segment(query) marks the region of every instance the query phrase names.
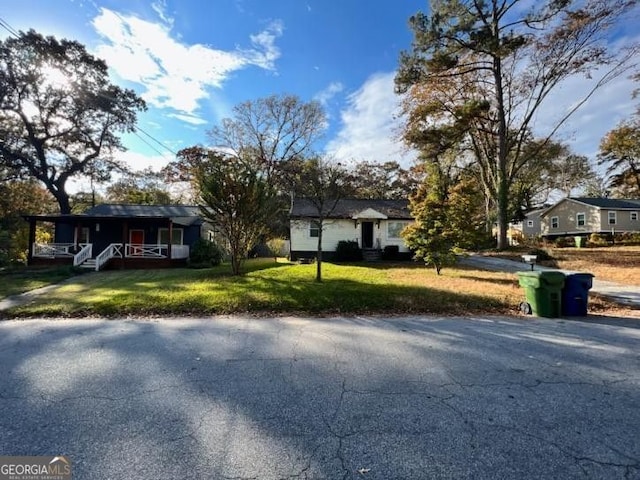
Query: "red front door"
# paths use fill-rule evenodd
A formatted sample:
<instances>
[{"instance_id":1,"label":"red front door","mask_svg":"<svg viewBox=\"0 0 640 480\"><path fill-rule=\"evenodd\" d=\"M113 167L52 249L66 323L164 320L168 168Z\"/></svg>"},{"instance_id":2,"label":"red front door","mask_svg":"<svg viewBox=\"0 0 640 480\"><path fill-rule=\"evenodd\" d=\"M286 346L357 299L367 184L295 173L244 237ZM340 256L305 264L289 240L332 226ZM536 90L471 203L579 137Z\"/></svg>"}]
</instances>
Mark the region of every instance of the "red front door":
<instances>
[{"instance_id":1,"label":"red front door","mask_svg":"<svg viewBox=\"0 0 640 480\"><path fill-rule=\"evenodd\" d=\"M144 230L130 230L130 236L129 240L130 246L130 255L142 255L142 249L140 246L144 244Z\"/></svg>"}]
</instances>

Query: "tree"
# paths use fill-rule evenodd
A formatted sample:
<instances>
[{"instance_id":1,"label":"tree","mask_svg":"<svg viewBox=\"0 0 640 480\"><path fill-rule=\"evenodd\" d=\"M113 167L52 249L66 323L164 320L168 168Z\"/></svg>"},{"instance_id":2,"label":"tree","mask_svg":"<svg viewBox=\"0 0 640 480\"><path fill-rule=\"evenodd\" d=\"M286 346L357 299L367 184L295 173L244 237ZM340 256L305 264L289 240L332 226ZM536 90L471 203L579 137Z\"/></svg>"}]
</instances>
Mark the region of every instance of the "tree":
<instances>
[{"instance_id":1,"label":"tree","mask_svg":"<svg viewBox=\"0 0 640 480\"><path fill-rule=\"evenodd\" d=\"M354 190L353 194L355 198L374 199L406 199L419 183L417 171L411 169L407 170L402 168L397 161L390 161L383 163L379 163L364 161L360 161L352 169L352 181Z\"/></svg>"},{"instance_id":2,"label":"tree","mask_svg":"<svg viewBox=\"0 0 640 480\"><path fill-rule=\"evenodd\" d=\"M316 261L316 282L322 282L322 270L323 250L322 246L323 236L323 231L327 223L327 218L331 217L338 204L351 190L351 179L349 173L340 163L332 162L326 159L316 157L298 162L296 171L289 171L289 177L294 192L298 197L306 199L313 207L315 215L315 225L318 230Z\"/></svg>"},{"instance_id":3,"label":"tree","mask_svg":"<svg viewBox=\"0 0 640 480\"><path fill-rule=\"evenodd\" d=\"M107 201L118 203L142 204L146 205L166 205L171 203L171 196L164 185L161 181L161 175L148 169L122 178L108 186L106 190Z\"/></svg>"},{"instance_id":4,"label":"tree","mask_svg":"<svg viewBox=\"0 0 640 480\"><path fill-rule=\"evenodd\" d=\"M199 204L204 217L217 229L221 232L228 242L231 259L232 273L240 276L243 263L250 248L254 246L265 232L273 217L279 213L276 191L255 168L233 156L209 151L206 158L194 173L199 197Z\"/></svg>"},{"instance_id":5,"label":"tree","mask_svg":"<svg viewBox=\"0 0 640 480\"><path fill-rule=\"evenodd\" d=\"M606 42L607 32L637 4L629 0L546 0L532 5L524 0L440 0L432 2L430 15L419 13L409 19L415 38L411 51L402 53L396 80L396 92L407 94L405 138L410 145L433 153L463 148L479 167L483 187L495 205L499 232L498 248L506 248L510 198L516 177L526 166L536 161L536 155L524 147L531 141L531 132L537 113L551 92L566 79L577 74L589 75L602 67L605 73L593 85L585 97L575 103L565 115L559 119L539 144L544 145L570 116L599 88L631 67L638 50L637 44L619 52L609 52Z\"/></svg>"},{"instance_id":6,"label":"tree","mask_svg":"<svg viewBox=\"0 0 640 480\"><path fill-rule=\"evenodd\" d=\"M26 214L53 213L55 209L55 202L49 192L32 180L14 180L0 182L0 265L8 262L25 261L27 257L29 228L28 223L20 216Z\"/></svg>"},{"instance_id":7,"label":"tree","mask_svg":"<svg viewBox=\"0 0 640 480\"><path fill-rule=\"evenodd\" d=\"M8 170L25 174L41 182L58 202L61 214L69 214L71 207L66 187L69 179L90 172L99 178L108 178L110 171L119 165L113 161L113 152L123 148L117 133L134 131L137 113L145 108L144 101L132 91L112 85L109 81L106 62L91 56L79 42L42 36L32 30L17 37L0 41L0 164Z\"/></svg>"},{"instance_id":8,"label":"tree","mask_svg":"<svg viewBox=\"0 0 640 480\"><path fill-rule=\"evenodd\" d=\"M416 260L423 260L426 265L434 267L439 276L443 267L456 263L456 249L476 248L483 235L484 223L482 216L477 214L479 192L472 178L463 174L455 178L450 177L448 172L443 172L436 162L428 164L425 180L410 198L410 208L415 221L402 232L403 239L414 252Z\"/></svg>"},{"instance_id":9,"label":"tree","mask_svg":"<svg viewBox=\"0 0 640 480\"><path fill-rule=\"evenodd\" d=\"M264 173L268 182L277 182L277 178L272 178L277 172L278 164L292 159L304 157L312 148L326 128L326 116L319 102L314 101L306 103L292 95L273 95L268 97L241 103L233 107L233 116L222 120L221 124L211 129L208 134L214 148L230 152L240 160L252 163L252 167Z\"/></svg>"},{"instance_id":10,"label":"tree","mask_svg":"<svg viewBox=\"0 0 640 480\"><path fill-rule=\"evenodd\" d=\"M609 187L617 191L623 196L636 198L640 196L640 117L620 123L616 128L606 134L600 145L599 163L607 166L607 173L610 177L609 182Z\"/></svg>"}]
</instances>

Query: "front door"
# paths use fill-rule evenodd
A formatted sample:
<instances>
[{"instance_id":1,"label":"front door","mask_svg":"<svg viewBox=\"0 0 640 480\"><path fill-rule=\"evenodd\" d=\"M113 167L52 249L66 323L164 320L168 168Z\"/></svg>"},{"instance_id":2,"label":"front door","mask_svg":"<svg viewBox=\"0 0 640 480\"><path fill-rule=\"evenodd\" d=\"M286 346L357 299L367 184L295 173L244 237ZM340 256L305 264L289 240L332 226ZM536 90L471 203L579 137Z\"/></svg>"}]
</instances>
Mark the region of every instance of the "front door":
<instances>
[{"instance_id":1,"label":"front door","mask_svg":"<svg viewBox=\"0 0 640 480\"><path fill-rule=\"evenodd\" d=\"M129 254L132 255L141 255L143 251L142 246L144 243L144 230L132 229L129 233L129 241L130 245Z\"/></svg>"},{"instance_id":2,"label":"front door","mask_svg":"<svg viewBox=\"0 0 640 480\"><path fill-rule=\"evenodd\" d=\"M373 222L362 222L362 245L365 249L369 248L373 248Z\"/></svg>"}]
</instances>

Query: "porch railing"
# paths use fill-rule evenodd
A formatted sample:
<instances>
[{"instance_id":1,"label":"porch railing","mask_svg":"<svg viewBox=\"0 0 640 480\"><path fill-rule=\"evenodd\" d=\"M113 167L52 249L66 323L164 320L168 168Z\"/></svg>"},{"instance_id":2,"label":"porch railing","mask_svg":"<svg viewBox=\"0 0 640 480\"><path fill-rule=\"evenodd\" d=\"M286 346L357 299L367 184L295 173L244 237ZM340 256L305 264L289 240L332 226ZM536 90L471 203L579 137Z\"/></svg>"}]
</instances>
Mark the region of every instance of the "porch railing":
<instances>
[{"instance_id":1,"label":"porch railing","mask_svg":"<svg viewBox=\"0 0 640 480\"><path fill-rule=\"evenodd\" d=\"M34 243L32 255L35 257L56 258L57 257L73 257L72 248L76 245L73 243Z\"/></svg>"},{"instance_id":2,"label":"porch railing","mask_svg":"<svg viewBox=\"0 0 640 480\"><path fill-rule=\"evenodd\" d=\"M76 266L80 265L92 257L92 244L84 244L79 252L74 256L73 265Z\"/></svg>"},{"instance_id":3,"label":"porch railing","mask_svg":"<svg viewBox=\"0 0 640 480\"><path fill-rule=\"evenodd\" d=\"M118 243L112 243L106 248L96 257L95 270L98 271L112 258L118 257L122 258L122 244Z\"/></svg>"},{"instance_id":4,"label":"porch railing","mask_svg":"<svg viewBox=\"0 0 640 480\"><path fill-rule=\"evenodd\" d=\"M169 244L126 244L125 249L125 257L130 258L168 258ZM171 256L174 259L181 259L188 258L189 254L189 247L186 245L172 245Z\"/></svg>"}]
</instances>

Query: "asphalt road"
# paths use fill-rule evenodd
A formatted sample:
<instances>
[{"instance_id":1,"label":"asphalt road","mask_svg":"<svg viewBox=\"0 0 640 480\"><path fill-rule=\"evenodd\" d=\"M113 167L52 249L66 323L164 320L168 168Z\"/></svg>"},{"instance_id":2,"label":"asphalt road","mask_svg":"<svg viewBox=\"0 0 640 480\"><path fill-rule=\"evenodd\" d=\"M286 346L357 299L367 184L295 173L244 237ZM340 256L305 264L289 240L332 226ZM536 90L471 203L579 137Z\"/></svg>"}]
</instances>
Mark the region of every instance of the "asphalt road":
<instances>
[{"instance_id":1,"label":"asphalt road","mask_svg":"<svg viewBox=\"0 0 640 480\"><path fill-rule=\"evenodd\" d=\"M0 455L69 455L75 479L414 479L463 478L484 479L640 479L640 322L628 320L590 318L589 322L562 319L405 317L399 318L255 319L225 316L215 319L0 321Z\"/></svg>"}]
</instances>

